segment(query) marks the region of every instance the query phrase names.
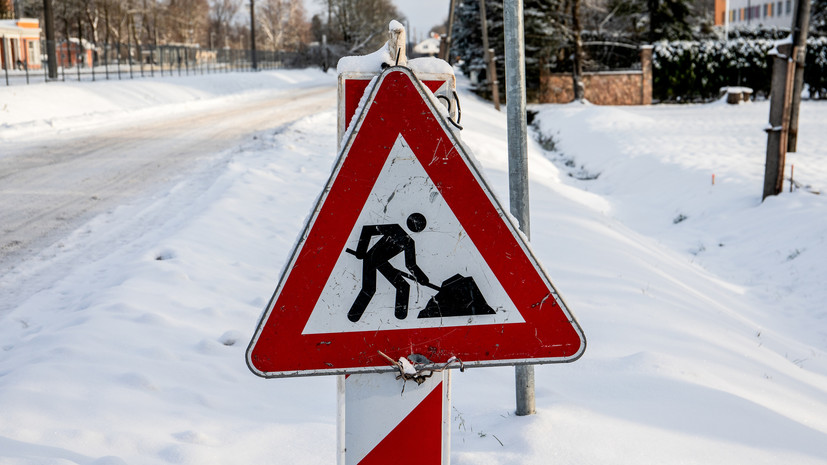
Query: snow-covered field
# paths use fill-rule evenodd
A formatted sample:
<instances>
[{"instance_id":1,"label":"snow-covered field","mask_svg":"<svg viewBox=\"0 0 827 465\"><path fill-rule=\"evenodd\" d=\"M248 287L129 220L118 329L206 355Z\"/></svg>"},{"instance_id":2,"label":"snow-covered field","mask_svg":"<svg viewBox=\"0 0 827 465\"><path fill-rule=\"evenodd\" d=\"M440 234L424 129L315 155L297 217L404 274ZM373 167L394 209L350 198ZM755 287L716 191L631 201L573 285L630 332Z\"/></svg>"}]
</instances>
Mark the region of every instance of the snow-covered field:
<instances>
[{"instance_id":1,"label":"snow-covered field","mask_svg":"<svg viewBox=\"0 0 827 465\"><path fill-rule=\"evenodd\" d=\"M530 144L532 246L581 325L590 345L575 364L537 366L537 416L514 416L513 368L474 369L453 373L452 464L827 464L827 138L827 102L803 102L798 153L787 156L803 189L760 202L769 104L660 106L627 108L572 105L538 107L537 131L556 145L554 153ZM0 278L0 301L9 286L29 286L27 271L36 270L41 289L0 317L0 464L330 464L335 462L335 378L323 377L264 380L251 374L244 363L244 351L295 239L335 160L336 114L332 109L263 133L250 142L218 155L220 160L170 189L110 210ZM146 115L316 81L335 83L335 75L285 71L101 83L55 84L0 89L0 146L25 138L44 141L103 122ZM466 92L462 94L464 137L502 200L508 199L505 116Z\"/></svg>"}]
</instances>

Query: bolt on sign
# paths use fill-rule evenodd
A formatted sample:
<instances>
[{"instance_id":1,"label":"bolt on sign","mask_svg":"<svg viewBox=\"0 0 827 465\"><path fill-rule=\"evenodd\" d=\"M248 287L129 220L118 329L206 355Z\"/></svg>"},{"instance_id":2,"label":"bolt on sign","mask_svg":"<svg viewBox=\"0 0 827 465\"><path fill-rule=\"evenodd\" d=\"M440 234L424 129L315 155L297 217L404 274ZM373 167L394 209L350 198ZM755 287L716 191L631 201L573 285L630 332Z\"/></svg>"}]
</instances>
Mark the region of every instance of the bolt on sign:
<instances>
[{"instance_id":1,"label":"bolt on sign","mask_svg":"<svg viewBox=\"0 0 827 465\"><path fill-rule=\"evenodd\" d=\"M444 108L406 67L392 66L380 74L357 113L331 175L299 239L247 351L248 366L258 376L271 377L367 373L396 370L386 359L409 358L437 366L459 359L465 367L570 362L580 357L586 348L584 334L509 215L494 196L467 149L447 123Z\"/></svg>"}]
</instances>

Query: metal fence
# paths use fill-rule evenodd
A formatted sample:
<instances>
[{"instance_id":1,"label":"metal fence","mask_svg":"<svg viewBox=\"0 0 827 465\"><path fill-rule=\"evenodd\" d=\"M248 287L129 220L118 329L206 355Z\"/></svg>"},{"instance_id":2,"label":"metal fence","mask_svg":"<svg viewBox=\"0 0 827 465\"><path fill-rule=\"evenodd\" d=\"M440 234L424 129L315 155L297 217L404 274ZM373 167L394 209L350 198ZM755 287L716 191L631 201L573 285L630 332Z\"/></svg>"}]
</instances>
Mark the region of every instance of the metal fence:
<instances>
[{"instance_id":1,"label":"metal fence","mask_svg":"<svg viewBox=\"0 0 827 465\"><path fill-rule=\"evenodd\" d=\"M40 55L15 62L5 61L0 77L6 86L57 81L82 81L115 80L170 76L183 76L246 71L304 67L322 62L322 52L317 46L298 52L280 52L257 50L254 55L252 51L225 48L209 49L185 45L148 45L116 43L93 44L76 40L55 42L57 70L56 80L48 77L47 41L40 42Z\"/></svg>"}]
</instances>

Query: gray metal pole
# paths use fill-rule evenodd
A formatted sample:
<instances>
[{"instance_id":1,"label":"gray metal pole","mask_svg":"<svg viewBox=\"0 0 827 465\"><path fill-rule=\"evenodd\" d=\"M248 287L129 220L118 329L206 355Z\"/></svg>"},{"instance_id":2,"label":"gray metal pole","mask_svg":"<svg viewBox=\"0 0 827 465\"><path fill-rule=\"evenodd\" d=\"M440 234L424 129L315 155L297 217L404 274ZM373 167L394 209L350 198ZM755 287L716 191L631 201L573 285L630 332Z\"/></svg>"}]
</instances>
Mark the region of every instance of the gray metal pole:
<instances>
[{"instance_id":1,"label":"gray metal pole","mask_svg":"<svg viewBox=\"0 0 827 465\"><path fill-rule=\"evenodd\" d=\"M504 0L505 58L507 117L510 211L518 219L521 231L529 238L530 233L528 169L527 164L527 134L525 78L525 56L523 14L523 0ZM536 413L535 398L534 367L530 365L515 366L517 415L529 415Z\"/></svg>"}]
</instances>

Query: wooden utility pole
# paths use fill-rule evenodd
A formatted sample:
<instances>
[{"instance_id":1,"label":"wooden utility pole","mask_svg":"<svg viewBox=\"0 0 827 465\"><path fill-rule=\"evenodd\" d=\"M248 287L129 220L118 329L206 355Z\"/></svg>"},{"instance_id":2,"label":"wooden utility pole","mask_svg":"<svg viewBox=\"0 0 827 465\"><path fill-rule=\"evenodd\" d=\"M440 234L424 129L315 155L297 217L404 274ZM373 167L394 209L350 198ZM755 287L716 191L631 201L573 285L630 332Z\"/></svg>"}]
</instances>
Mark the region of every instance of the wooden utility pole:
<instances>
[{"instance_id":1,"label":"wooden utility pole","mask_svg":"<svg viewBox=\"0 0 827 465\"><path fill-rule=\"evenodd\" d=\"M776 47L777 52L774 58L772 71L771 84L769 121L764 182L762 200L771 195L778 195L782 190L789 124L791 94L793 85L794 69L790 53L792 48L791 44L783 44Z\"/></svg>"},{"instance_id":2,"label":"wooden utility pole","mask_svg":"<svg viewBox=\"0 0 827 465\"><path fill-rule=\"evenodd\" d=\"M452 31L454 20L455 0L450 0L449 5L449 12L447 28L446 34L440 52L441 58L450 64L452 63L451 59L451 55Z\"/></svg>"},{"instance_id":3,"label":"wooden utility pole","mask_svg":"<svg viewBox=\"0 0 827 465\"><path fill-rule=\"evenodd\" d=\"M493 51L489 46L487 27L486 10L485 0L480 0L480 8L482 35L484 52L484 59L486 63L488 72L487 74L489 83L491 87L492 98L496 111L500 110L498 83L496 69L494 62Z\"/></svg>"},{"instance_id":4,"label":"wooden utility pole","mask_svg":"<svg viewBox=\"0 0 827 465\"><path fill-rule=\"evenodd\" d=\"M793 47L793 55L795 68L790 115L790 122L787 149L788 152L796 152L798 127L799 110L801 99L801 94L803 89L804 73L806 54L806 47L810 18L810 12L811 6L810 1L799 1L796 2L796 12L794 22L792 29Z\"/></svg>"},{"instance_id":5,"label":"wooden utility pole","mask_svg":"<svg viewBox=\"0 0 827 465\"><path fill-rule=\"evenodd\" d=\"M794 151L797 140L798 110L803 79L804 62L810 10L808 0L796 2L796 12L792 26L792 43L784 43L777 46L774 52L770 99L770 109L764 183L762 198L781 193L783 188L785 161L787 151ZM796 81L800 74L801 83L796 90Z\"/></svg>"}]
</instances>

